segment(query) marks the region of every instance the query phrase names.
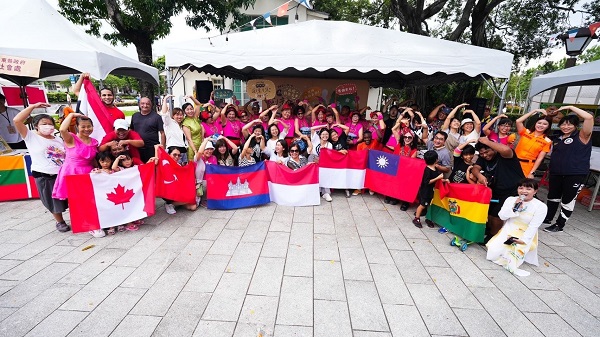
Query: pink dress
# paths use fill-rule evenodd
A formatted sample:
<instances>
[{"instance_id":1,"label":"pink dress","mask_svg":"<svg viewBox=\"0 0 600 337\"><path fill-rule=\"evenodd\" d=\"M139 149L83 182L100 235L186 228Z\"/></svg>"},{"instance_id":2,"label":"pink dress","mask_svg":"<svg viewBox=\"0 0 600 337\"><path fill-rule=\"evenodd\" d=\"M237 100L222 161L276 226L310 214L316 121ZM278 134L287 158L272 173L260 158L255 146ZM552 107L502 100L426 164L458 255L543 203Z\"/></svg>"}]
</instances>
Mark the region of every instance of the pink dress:
<instances>
[{"instance_id":1,"label":"pink dress","mask_svg":"<svg viewBox=\"0 0 600 337\"><path fill-rule=\"evenodd\" d=\"M65 151L66 155L64 163L59 170L53 190L52 197L56 199L65 200L67 196L66 176L80 174L87 174L91 172L94 166L95 157L98 151L98 141L91 137L89 145L82 142L75 134L71 133L74 140L75 146L73 147L69 147L65 146Z\"/></svg>"}]
</instances>

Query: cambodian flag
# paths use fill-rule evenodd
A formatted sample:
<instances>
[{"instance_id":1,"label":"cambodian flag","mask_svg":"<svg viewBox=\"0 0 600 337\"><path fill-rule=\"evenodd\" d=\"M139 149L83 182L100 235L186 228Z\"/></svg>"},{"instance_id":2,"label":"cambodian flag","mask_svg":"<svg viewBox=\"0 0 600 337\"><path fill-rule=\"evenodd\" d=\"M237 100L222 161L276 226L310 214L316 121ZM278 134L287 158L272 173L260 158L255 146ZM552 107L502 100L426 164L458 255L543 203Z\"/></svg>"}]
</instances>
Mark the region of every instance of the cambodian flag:
<instances>
[{"instance_id":1,"label":"cambodian flag","mask_svg":"<svg viewBox=\"0 0 600 337\"><path fill-rule=\"evenodd\" d=\"M365 187L373 191L381 194L408 202L412 202L416 199L426 164L422 159L411 158L374 150L369 150L368 163L365 180Z\"/></svg>"},{"instance_id":2,"label":"cambodian flag","mask_svg":"<svg viewBox=\"0 0 600 337\"><path fill-rule=\"evenodd\" d=\"M313 164L309 164L295 171L284 165L269 161L266 163L269 175L269 191L271 200L279 205L290 206L311 206L320 204L318 166Z\"/></svg>"},{"instance_id":3,"label":"cambodian flag","mask_svg":"<svg viewBox=\"0 0 600 337\"><path fill-rule=\"evenodd\" d=\"M207 207L210 209L235 209L255 206L268 203L270 202L268 183L268 176L264 161L260 163L244 167L231 167L216 165L206 165L206 170L205 177L207 184Z\"/></svg>"},{"instance_id":4,"label":"cambodian flag","mask_svg":"<svg viewBox=\"0 0 600 337\"><path fill-rule=\"evenodd\" d=\"M319 183L321 187L330 188L360 189L364 188L366 164L367 164L367 151L350 151L346 154L333 150L325 149L321 149L319 160Z\"/></svg>"}]
</instances>

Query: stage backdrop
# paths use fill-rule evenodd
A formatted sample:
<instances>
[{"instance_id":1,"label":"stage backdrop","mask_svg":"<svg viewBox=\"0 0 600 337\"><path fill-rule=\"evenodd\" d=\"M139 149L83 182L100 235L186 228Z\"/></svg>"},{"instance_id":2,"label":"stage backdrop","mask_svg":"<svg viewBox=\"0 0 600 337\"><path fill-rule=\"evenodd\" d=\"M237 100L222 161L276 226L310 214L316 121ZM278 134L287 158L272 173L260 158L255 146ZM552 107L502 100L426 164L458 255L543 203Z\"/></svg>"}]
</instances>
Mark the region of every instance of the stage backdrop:
<instances>
[{"instance_id":1,"label":"stage backdrop","mask_svg":"<svg viewBox=\"0 0 600 337\"><path fill-rule=\"evenodd\" d=\"M296 78L274 77L268 77L264 80L270 80L275 84L276 92L275 98L266 101L268 107L273 104L281 104L287 100L299 101L307 99L311 105L323 104L326 105L336 102L339 111L343 105L347 105L353 110L357 107L364 107L367 103L369 87L368 81L362 80L314 79L316 78ZM246 89L250 91L251 87Z\"/></svg>"}]
</instances>

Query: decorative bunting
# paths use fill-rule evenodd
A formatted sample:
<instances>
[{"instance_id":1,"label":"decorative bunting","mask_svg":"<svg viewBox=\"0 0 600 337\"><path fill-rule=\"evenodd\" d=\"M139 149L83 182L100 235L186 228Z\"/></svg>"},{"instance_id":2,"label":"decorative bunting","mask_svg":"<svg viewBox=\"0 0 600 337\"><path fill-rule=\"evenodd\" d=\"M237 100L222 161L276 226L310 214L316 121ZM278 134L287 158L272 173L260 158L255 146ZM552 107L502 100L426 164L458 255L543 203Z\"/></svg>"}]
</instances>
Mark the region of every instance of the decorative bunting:
<instances>
[{"instance_id":1,"label":"decorative bunting","mask_svg":"<svg viewBox=\"0 0 600 337\"><path fill-rule=\"evenodd\" d=\"M600 28L600 22L596 22L596 23L591 24L589 27L590 32L592 36L593 36L598 28Z\"/></svg>"},{"instance_id":2,"label":"decorative bunting","mask_svg":"<svg viewBox=\"0 0 600 337\"><path fill-rule=\"evenodd\" d=\"M256 29L255 24L257 20L256 18L254 19L250 22L250 26L254 28L252 29Z\"/></svg>"},{"instance_id":3,"label":"decorative bunting","mask_svg":"<svg viewBox=\"0 0 600 337\"><path fill-rule=\"evenodd\" d=\"M289 1L285 3L278 8L278 12L277 15L278 17L282 17L282 16L286 15L286 14L288 10Z\"/></svg>"},{"instance_id":4,"label":"decorative bunting","mask_svg":"<svg viewBox=\"0 0 600 337\"><path fill-rule=\"evenodd\" d=\"M570 41L573 42L576 35L577 35L578 31L578 29L571 29L573 30L568 31L568 36Z\"/></svg>"},{"instance_id":5,"label":"decorative bunting","mask_svg":"<svg viewBox=\"0 0 600 337\"><path fill-rule=\"evenodd\" d=\"M266 12L268 13L263 14L263 19L267 22L272 26L270 12Z\"/></svg>"}]
</instances>

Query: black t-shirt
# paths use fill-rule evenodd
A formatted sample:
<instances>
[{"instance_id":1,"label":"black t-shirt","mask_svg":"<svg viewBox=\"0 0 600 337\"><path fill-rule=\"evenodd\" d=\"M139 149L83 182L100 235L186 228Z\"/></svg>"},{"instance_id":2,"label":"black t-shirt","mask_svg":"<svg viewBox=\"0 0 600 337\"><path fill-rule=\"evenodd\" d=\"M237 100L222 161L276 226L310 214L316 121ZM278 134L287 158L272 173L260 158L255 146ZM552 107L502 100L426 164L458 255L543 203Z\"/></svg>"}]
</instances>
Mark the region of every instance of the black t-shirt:
<instances>
[{"instance_id":1,"label":"black t-shirt","mask_svg":"<svg viewBox=\"0 0 600 337\"><path fill-rule=\"evenodd\" d=\"M155 145L160 144L159 132L163 130L163 123L162 118L155 112L153 111L146 115L143 115L139 112L132 115L131 122L131 129L139 133L141 137L144 141L144 148L153 148Z\"/></svg>"},{"instance_id":2,"label":"black t-shirt","mask_svg":"<svg viewBox=\"0 0 600 337\"><path fill-rule=\"evenodd\" d=\"M513 149L513 158L505 158L497 153L492 160L488 161L484 160L481 156L477 159L476 165L480 166L485 173L484 174L488 180L488 184L491 179L491 187L493 194L502 193L516 193L518 183L525 178L518 159Z\"/></svg>"},{"instance_id":3,"label":"black t-shirt","mask_svg":"<svg viewBox=\"0 0 600 337\"><path fill-rule=\"evenodd\" d=\"M471 165L467 164L462 158L456 157L455 156L454 165L454 166L450 175L449 180L452 183L468 183L467 176L467 170Z\"/></svg>"},{"instance_id":4,"label":"black t-shirt","mask_svg":"<svg viewBox=\"0 0 600 337\"><path fill-rule=\"evenodd\" d=\"M558 137L553 140L553 145L549 168L552 175L587 175L589 171L592 146L591 140L586 144L582 143L579 137L579 131L575 131L568 137Z\"/></svg>"},{"instance_id":5,"label":"black t-shirt","mask_svg":"<svg viewBox=\"0 0 600 337\"><path fill-rule=\"evenodd\" d=\"M388 118L388 119L384 121L386 127L384 133L383 139L383 143L381 144L386 144L387 142L390 138L392 134L392 129L395 125L397 120L397 118Z\"/></svg>"},{"instance_id":6,"label":"black t-shirt","mask_svg":"<svg viewBox=\"0 0 600 337\"><path fill-rule=\"evenodd\" d=\"M428 203L432 200L434 193L434 189L435 183L430 184L430 180L437 177L442 173L437 170L433 170L426 166L425 169L419 191L419 199L421 204Z\"/></svg>"},{"instance_id":7,"label":"black t-shirt","mask_svg":"<svg viewBox=\"0 0 600 337\"><path fill-rule=\"evenodd\" d=\"M330 141L332 145L332 149L339 151L342 150L347 150L348 148L346 137L346 135L343 131L342 134L338 136L338 141L334 142Z\"/></svg>"}]
</instances>

